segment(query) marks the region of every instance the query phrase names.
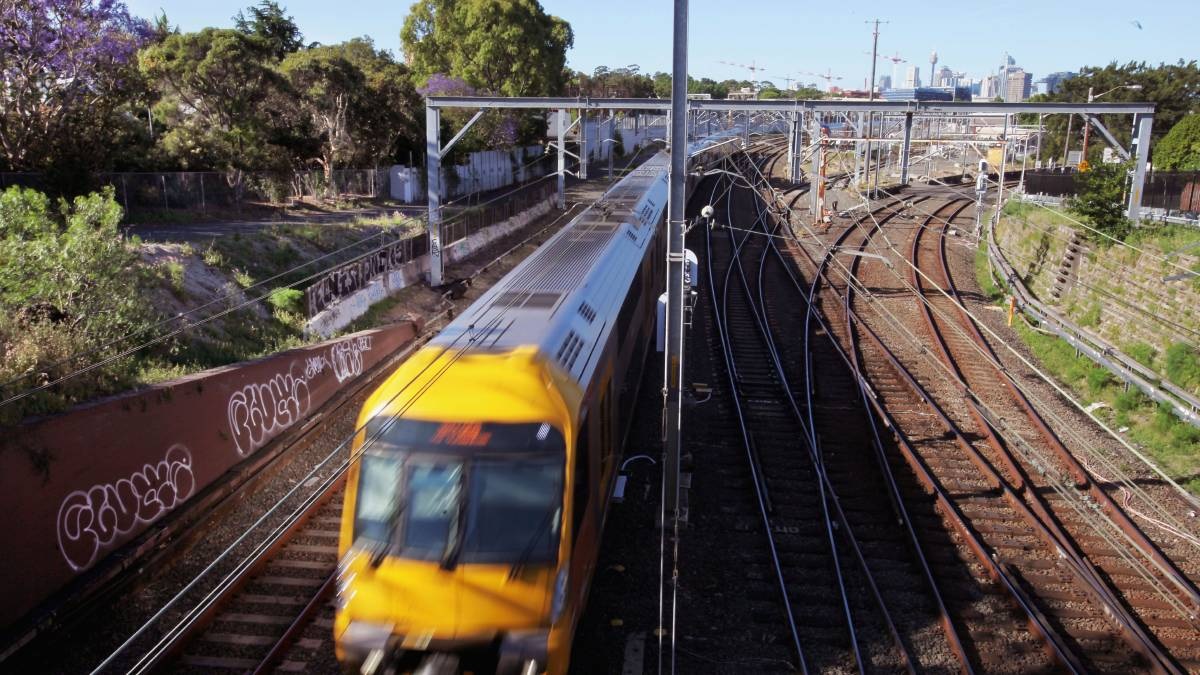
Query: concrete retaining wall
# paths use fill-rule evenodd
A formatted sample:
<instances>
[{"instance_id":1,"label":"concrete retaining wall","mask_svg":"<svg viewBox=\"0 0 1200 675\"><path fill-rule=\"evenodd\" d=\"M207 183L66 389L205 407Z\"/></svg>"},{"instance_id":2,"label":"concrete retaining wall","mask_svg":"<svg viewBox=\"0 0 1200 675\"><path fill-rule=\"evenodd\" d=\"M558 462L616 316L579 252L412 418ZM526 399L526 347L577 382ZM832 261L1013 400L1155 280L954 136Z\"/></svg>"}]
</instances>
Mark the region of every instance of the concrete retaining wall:
<instances>
[{"instance_id":1,"label":"concrete retaining wall","mask_svg":"<svg viewBox=\"0 0 1200 675\"><path fill-rule=\"evenodd\" d=\"M255 455L262 447L327 402L343 386L411 342L421 329L417 323L405 322L256 360L216 369L86 405L12 430L0 453L0 536L6 544L0 559L0 628L12 624L41 602L187 502L235 466Z\"/></svg>"},{"instance_id":2,"label":"concrete retaining wall","mask_svg":"<svg viewBox=\"0 0 1200 675\"><path fill-rule=\"evenodd\" d=\"M313 335L328 336L340 331L367 312L372 305L408 286L428 278L429 258L427 254L404 264L372 281L364 287L314 315L308 322L307 329ZM549 212L555 203L555 197L550 197L517 215L485 228L445 246L443 250L443 262L447 265L460 261L492 242L526 226L532 221Z\"/></svg>"},{"instance_id":3,"label":"concrete retaining wall","mask_svg":"<svg viewBox=\"0 0 1200 675\"><path fill-rule=\"evenodd\" d=\"M1077 260L1065 260L1074 229L1064 224L1043 224L1007 216L997 226L997 242L1006 253L1013 267L1036 297L1123 350L1135 342L1147 343L1161 354L1172 342L1193 340L1190 330L1200 330L1200 291L1189 279L1164 282L1165 278L1178 273L1180 268L1117 246L1099 248L1085 240ZM1200 261L1200 256L1183 253L1170 257L1173 264L1192 270ZM1171 323L1150 321L1137 307L1169 319ZM1063 292L1056 298L1053 292L1058 279ZM1188 329L1172 327L1172 322Z\"/></svg>"}]
</instances>

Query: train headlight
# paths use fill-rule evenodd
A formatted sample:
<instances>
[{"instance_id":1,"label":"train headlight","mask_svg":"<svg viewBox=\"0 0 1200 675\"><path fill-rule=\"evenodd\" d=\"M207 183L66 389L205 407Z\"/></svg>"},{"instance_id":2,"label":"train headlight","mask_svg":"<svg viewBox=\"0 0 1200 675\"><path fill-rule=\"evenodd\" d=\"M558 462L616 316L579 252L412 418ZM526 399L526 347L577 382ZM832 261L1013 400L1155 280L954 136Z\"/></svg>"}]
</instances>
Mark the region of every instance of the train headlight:
<instances>
[{"instance_id":1,"label":"train headlight","mask_svg":"<svg viewBox=\"0 0 1200 675\"><path fill-rule=\"evenodd\" d=\"M556 624L559 619L565 604L568 578L567 573L568 565L564 564L557 576L555 580L551 609L551 622Z\"/></svg>"}]
</instances>

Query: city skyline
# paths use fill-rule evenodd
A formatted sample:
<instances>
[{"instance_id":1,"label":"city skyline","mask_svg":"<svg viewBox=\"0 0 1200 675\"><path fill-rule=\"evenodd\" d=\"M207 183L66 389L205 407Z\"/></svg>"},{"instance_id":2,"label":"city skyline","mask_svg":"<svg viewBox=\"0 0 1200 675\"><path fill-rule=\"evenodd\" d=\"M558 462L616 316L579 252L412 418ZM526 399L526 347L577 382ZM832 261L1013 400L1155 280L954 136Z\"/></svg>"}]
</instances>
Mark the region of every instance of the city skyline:
<instances>
[{"instance_id":1,"label":"city skyline","mask_svg":"<svg viewBox=\"0 0 1200 675\"><path fill-rule=\"evenodd\" d=\"M888 56L897 54L920 70L922 83L928 83L930 51L938 51L939 63L976 81L997 71L1006 52L1038 81L1045 74L1132 60L1173 63L1187 55L1169 45L1190 45L1188 22L1178 21L1179 12L1188 6L1178 1L1137 8L1137 16L1129 16L1129 6L1098 0L1087 13L1065 5L1016 1L1003 14L984 7L965 6L950 12L929 12L927 16L898 12L895 3L867 2L861 7L836 14L814 12L780 0L760 1L754 9L779 15L783 20L761 25L745 19L746 5L692 1L689 69L695 77L744 80L752 77L751 71L720 62L765 65L761 78L782 87L787 77L825 89L825 82L812 74L830 70L844 89L862 89L870 73L871 25L865 22L876 17L890 22L881 25L876 77L892 73ZM546 11L569 20L575 32L575 46L568 53L568 67L590 73L598 66L617 67L638 64L643 72L669 71L671 3L640 3L629 0L611 0L601 12L593 5L565 0L541 0ZM411 2L361 1L351 13L343 7L312 0L295 0L283 3L308 40L331 44L366 34L380 47L400 54L399 32ZM211 0L204 4L170 0L126 0L131 12L148 18L164 10L172 24L188 32L206 26L232 26L232 15L253 2L249 0ZM796 34L818 20L822 29Z\"/></svg>"}]
</instances>

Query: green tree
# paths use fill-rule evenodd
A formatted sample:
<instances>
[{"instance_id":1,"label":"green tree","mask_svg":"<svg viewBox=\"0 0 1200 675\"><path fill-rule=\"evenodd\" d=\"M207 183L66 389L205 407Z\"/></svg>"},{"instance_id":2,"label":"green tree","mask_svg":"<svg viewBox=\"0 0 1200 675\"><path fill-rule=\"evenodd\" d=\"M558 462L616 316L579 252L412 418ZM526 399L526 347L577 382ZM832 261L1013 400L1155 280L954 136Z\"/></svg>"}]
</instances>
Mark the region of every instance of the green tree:
<instances>
[{"instance_id":1,"label":"green tree","mask_svg":"<svg viewBox=\"0 0 1200 675\"><path fill-rule=\"evenodd\" d=\"M254 36L266 43L271 54L277 60L281 60L288 54L298 51L304 47L303 36L293 18L285 13L285 9L272 0L263 0L258 5L250 7L234 16L235 28L244 34ZM249 17L245 14L249 11Z\"/></svg>"},{"instance_id":2,"label":"green tree","mask_svg":"<svg viewBox=\"0 0 1200 675\"><path fill-rule=\"evenodd\" d=\"M1069 200L1067 205L1070 210L1086 219L1099 232L1119 240L1124 240L1131 230L1131 224L1125 216L1123 199L1127 167L1119 164L1100 164L1093 165L1090 170L1076 174L1076 195ZM1089 231L1089 236L1101 243L1109 243L1106 237Z\"/></svg>"},{"instance_id":3,"label":"green tree","mask_svg":"<svg viewBox=\"0 0 1200 675\"><path fill-rule=\"evenodd\" d=\"M431 75L440 73L460 78L475 88L494 94L513 96L547 96L561 93L565 83L564 74L567 50L573 45L573 34L568 23L560 18L547 14L537 0L419 0L412 5L401 32L403 50L418 82L425 83Z\"/></svg>"},{"instance_id":4,"label":"green tree","mask_svg":"<svg viewBox=\"0 0 1200 675\"><path fill-rule=\"evenodd\" d=\"M1084 67L1078 75L1063 82L1055 93L1045 98L1050 101L1083 103L1087 101L1089 86L1094 95L1105 94L1099 102L1150 102L1156 105L1151 147L1187 115L1200 110L1200 68L1195 61L1179 61L1174 64L1149 65L1144 62L1131 62L1121 65L1114 62L1102 67ZM1047 130L1042 156L1062 158L1068 122L1067 115L1051 115L1044 118ZM1132 127L1129 114L1100 115L1101 121L1123 147L1129 147ZM1105 142L1093 130L1087 161L1093 165L1100 163ZM1072 124L1070 144L1072 149L1080 149L1083 129L1080 118L1076 117ZM1139 85L1141 89L1126 89L1125 85Z\"/></svg>"},{"instance_id":5,"label":"green tree","mask_svg":"<svg viewBox=\"0 0 1200 675\"><path fill-rule=\"evenodd\" d=\"M271 46L262 39L235 30L206 28L199 32L170 35L159 44L143 50L139 55L141 70L163 96L155 108L156 118L168 128L158 139L163 150L181 166L188 169L255 169L278 165L287 158L278 143L279 129L289 111L286 101L280 101L286 94L285 81L271 66ZM268 105L274 98L276 105Z\"/></svg>"},{"instance_id":6,"label":"green tree","mask_svg":"<svg viewBox=\"0 0 1200 675\"><path fill-rule=\"evenodd\" d=\"M298 111L305 117L319 140L320 149L316 159L325 171L327 185L332 185L332 172L336 165L372 165L393 156L399 146L411 147L414 140L416 97L404 67L393 60L386 52L376 51L368 39L356 39L339 45L317 46L287 55L279 67L296 97Z\"/></svg>"},{"instance_id":7,"label":"green tree","mask_svg":"<svg viewBox=\"0 0 1200 675\"><path fill-rule=\"evenodd\" d=\"M1153 161L1157 168L1172 171L1200 171L1200 114L1190 114L1178 122L1154 147Z\"/></svg>"}]
</instances>

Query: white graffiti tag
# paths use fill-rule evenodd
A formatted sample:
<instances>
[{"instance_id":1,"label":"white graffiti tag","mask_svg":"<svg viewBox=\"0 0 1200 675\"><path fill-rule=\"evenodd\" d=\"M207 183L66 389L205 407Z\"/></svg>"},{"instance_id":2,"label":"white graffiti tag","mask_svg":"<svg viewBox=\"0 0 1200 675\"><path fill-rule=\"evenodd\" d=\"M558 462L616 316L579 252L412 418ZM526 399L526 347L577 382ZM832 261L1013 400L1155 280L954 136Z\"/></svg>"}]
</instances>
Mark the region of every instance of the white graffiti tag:
<instances>
[{"instance_id":1,"label":"white graffiti tag","mask_svg":"<svg viewBox=\"0 0 1200 675\"><path fill-rule=\"evenodd\" d=\"M113 483L95 485L88 489L71 492L61 504L57 519L57 534L60 551L74 572L87 568L95 561L101 548L110 545L119 537L154 521L188 498L195 488L191 454L185 446L176 444L168 449L163 459L154 465L148 464L128 478L123 478Z\"/></svg>"},{"instance_id":2,"label":"white graffiti tag","mask_svg":"<svg viewBox=\"0 0 1200 675\"><path fill-rule=\"evenodd\" d=\"M335 376L340 384L363 373L363 353L372 350L372 336L359 336L334 344L330 349L330 360Z\"/></svg>"},{"instance_id":3,"label":"white graffiti tag","mask_svg":"<svg viewBox=\"0 0 1200 675\"><path fill-rule=\"evenodd\" d=\"M275 433L302 419L310 406L310 394L306 376L293 374L296 364L286 373L275 375L266 382L249 384L230 397L227 407L228 421L238 453L243 456L262 445Z\"/></svg>"}]
</instances>

